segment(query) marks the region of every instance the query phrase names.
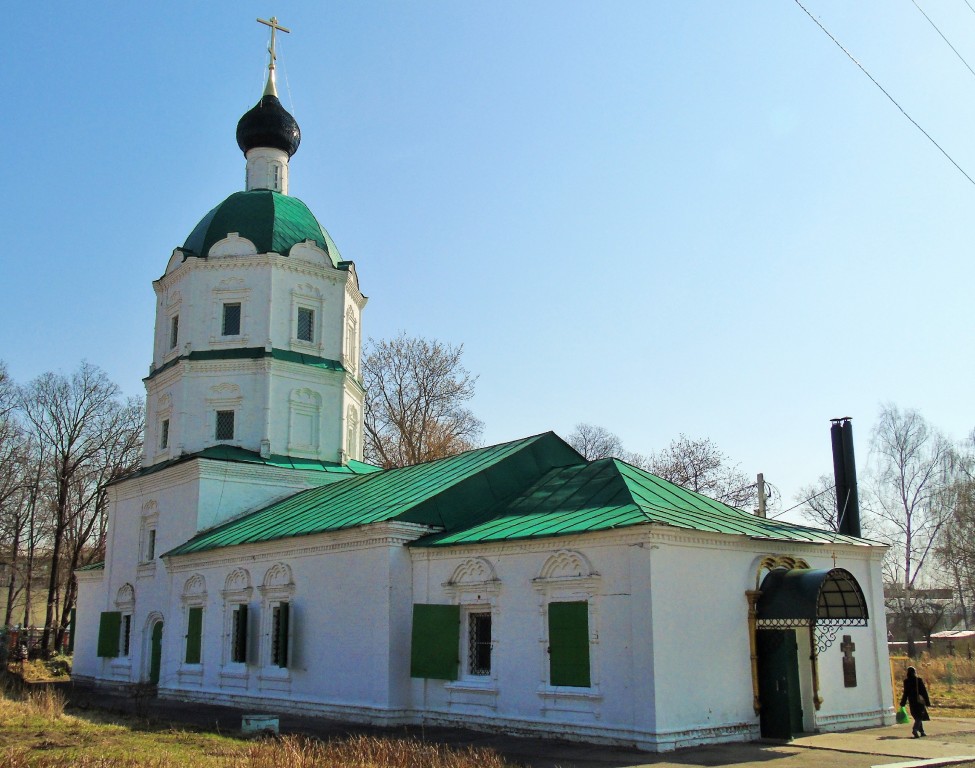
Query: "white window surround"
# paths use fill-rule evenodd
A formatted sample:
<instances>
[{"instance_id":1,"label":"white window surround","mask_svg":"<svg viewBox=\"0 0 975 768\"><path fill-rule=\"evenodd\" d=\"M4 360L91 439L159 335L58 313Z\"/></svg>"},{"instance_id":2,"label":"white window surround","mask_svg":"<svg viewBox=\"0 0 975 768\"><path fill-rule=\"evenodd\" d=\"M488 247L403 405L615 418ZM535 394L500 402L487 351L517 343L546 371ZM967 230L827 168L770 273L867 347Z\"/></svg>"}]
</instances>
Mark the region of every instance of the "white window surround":
<instances>
[{"instance_id":1,"label":"white window surround","mask_svg":"<svg viewBox=\"0 0 975 768\"><path fill-rule=\"evenodd\" d=\"M137 567L137 578L145 578L151 576L155 573L156 565L156 559L149 557L150 539L150 531L157 532L159 517L157 503L153 500L149 500L143 505L141 519L139 539L139 563ZM158 554L158 539L156 543L156 551Z\"/></svg>"},{"instance_id":2,"label":"white window surround","mask_svg":"<svg viewBox=\"0 0 975 768\"><path fill-rule=\"evenodd\" d=\"M355 312L351 306L347 310L346 314L345 333L345 341L342 361L347 370L354 374L358 371L359 359L358 326L358 320Z\"/></svg>"},{"instance_id":3,"label":"white window surround","mask_svg":"<svg viewBox=\"0 0 975 768\"><path fill-rule=\"evenodd\" d=\"M601 577L584 554L573 550L561 550L548 557L532 583L538 597L538 635L540 682L536 693L545 702L544 709L590 712L599 717L599 709L593 709L592 702L603 700L599 685L599 608L598 595ZM585 601L588 607L588 617L590 660L590 688L549 685L549 668L548 607L549 603Z\"/></svg>"},{"instance_id":4,"label":"white window surround","mask_svg":"<svg viewBox=\"0 0 975 768\"><path fill-rule=\"evenodd\" d=\"M249 305L248 301L251 291L246 286L243 279L237 278L227 278L211 291L211 329L209 341L211 346L217 348L246 346L249 338L248 332L249 324ZM224 305L240 303L240 334L223 336Z\"/></svg>"},{"instance_id":5,"label":"white window surround","mask_svg":"<svg viewBox=\"0 0 975 768\"><path fill-rule=\"evenodd\" d=\"M181 597L181 613L180 634L184 639L188 633L189 608L202 607L201 628L201 638L206 639L206 627L208 618L207 603L207 595L205 579L202 575L197 573L189 577L185 583ZM205 661L206 643L201 641L201 649L200 662L196 664L189 664L185 662L186 646L185 640L179 646L178 658L179 662L178 675L181 682L202 683L202 671Z\"/></svg>"},{"instance_id":6,"label":"white window surround","mask_svg":"<svg viewBox=\"0 0 975 768\"><path fill-rule=\"evenodd\" d=\"M289 399L288 442L289 452L310 457L317 457L320 447L320 434L322 407L322 398L320 394L308 388L293 389Z\"/></svg>"},{"instance_id":7,"label":"white window surround","mask_svg":"<svg viewBox=\"0 0 975 768\"><path fill-rule=\"evenodd\" d=\"M240 419L243 400L240 387L233 383L225 382L211 387L206 401L207 419L206 445L224 444L241 445L241 426ZM217 411L234 411L234 438L229 440L216 438Z\"/></svg>"},{"instance_id":8,"label":"white window surround","mask_svg":"<svg viewBox=\"0 0 975 768\"><path fill-rule=\"evenodd\" d=\"M167 393L163 393L156 401L156 412L154 421L149 423L155 423L155 434L152 438L154 445L145 447L147 454L151 453L154 462L171 455L173 443L172 397ZM162 433L164 420L169 422L168 438L166 446L162 448Z\"/></svg>"},{"instance_id":9,"label":"white window surround","mask_svg":"<svg viewBox=\"0 0 975 768\"><path fill-rule=\"evenodd\" d=\"M224 629L221 658L221 685L233 687L246 687L249 673L248 661L238 662L232 661L232 651L234 627L234 613L241 605L248 606L247 646L245 656L247 660L253 659L252 639L254 618L250 603L254 592L249 572L243 568L237 568L228 575L221 596L223 600L223 625Z\"/></svg>"},{"instance_id":10,"label":"white window surround","mask_svg":"<svg viewBox=\"0 0 975 768\"><path fill-rule=\"evenodd\" d=\"M323 356L324 349L322 327L324 315L324 301L321 291L313 285L305 283L294 287L291 292L290 337L290 346L291 350L320 357ZM312 311L313 316L312 341L298 339L298 308Z\"/></svg>"},{"instance_id":11,"label":"white window surround","mask_svg":"<svg viewBox=\"0 0 975 768\"><path fill-rule=\"evenodd\" d=\"M456 692L479 692L493 695L492 702L498 691L498 662L499 657L498 624L501 614L498 601L501 589L501 582L492 564L483 557L469 558L456 567L450 579L441 585L452 603L459 606L461 611L460 646L459 652L460 664L458 679L445 684L446 690ZM491 613L491 669L488 675L470 675L468 655L469 627L470 616L474 613Z\"/></svg>"},{"instance_id":12,"label":"white window surround","mask_svg":"<svg viewBox=\"0 0 975 768\"><path fill-rule=\"evenodd\" d=\"M135 608L135 590L132 584L126 582L117 591L114 603L116 609L121 615L118 644L119 656L111 659L111 668L113 676L127 680L131 674L132 640L132 620ZM128 633L128 649L126 649L126 633Z\"/></svg>"},{"instance_id":13,"label":"white window surround","mask_svg":"<svg viewBox=\"0 0 975 768\"><path fill-rule=\"evenodd\" d=\"M280 562L269 568L265 575L263 584L258 589L261 596L259 662L261 669L258 680L262 689L285 691L290 690L291 680L291 670L295 660L296 615L294 599L296 588L289 565ZM288 667L279 667L271 661L273 621L273 609L282 603L289 603L289 624L287 658Z\"/></svg>"},{"instance_id":14,"label":"white window surround","mask_svg":"<svg viewBox=\"0 0 975 768\"><path fill-rule=\"evenodd\" d=\"M181 307L181 294L178 290L168 297L165 307L161 306L157 317L163 321L159 330L161 336L160 341L160 353L159 358L164 363L175 358L179 355L179 339L184 337L185 329L179 329L179 337L176 345L171 344L174 318L179 318Z\"/></svg>"},{"instance_id":15,"label":"white window surround","mask_svg":"<svg viewBox=\"0 0 975 768\"><path fill-rule=\"evenodd\" d=\"M347 409L346 420L346 445L345 456L346 460L361 460L360 441L360 427L358 411L354 405L350 404Z\"/></svg>"}]
</instances>

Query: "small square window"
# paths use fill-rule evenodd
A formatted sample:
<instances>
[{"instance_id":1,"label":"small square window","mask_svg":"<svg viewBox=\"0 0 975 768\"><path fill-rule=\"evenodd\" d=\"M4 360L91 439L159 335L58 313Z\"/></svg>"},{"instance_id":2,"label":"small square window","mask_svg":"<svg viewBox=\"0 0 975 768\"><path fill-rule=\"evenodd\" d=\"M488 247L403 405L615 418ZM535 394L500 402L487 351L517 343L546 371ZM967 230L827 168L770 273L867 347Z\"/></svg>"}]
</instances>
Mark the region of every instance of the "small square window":
<instances>
[{"instance_id":1,"label":"small square window","mask_svg":"<svg viewBox=\"0 0 975 768\"><path fill-rule=\"evenodd\" d=\"M222 411L216 411L216 420L215 439L220 440L234 440L235 412L231 410Z\"/></svg>"},{"instance_id":2,"label":"small square window","mask_svg":"<svg viewBox=\"0 0 975 768\"><path fill-rule=\"evenodd\" d=\"M299 306L297 320L297 339L311 343L314 339L314 310Z\"/></svg>"},{"instance_id":3,"label":"small square window","mask_svg":"<svg viewBox=\"0 0 975 768\"><path fill-rule=\"evenodd\" d=\"M468 673L473 676L486 676L491 674L491 615L488 611L481 613L469 613L468 618Z\"/></svg>"},{"instance_id":4,"label":"small square window","mask_svg":"<svg viewBox=\"0 0 975 768\"><path fill-rule=\"evenodd\" d=\"M168 418L162 420L160 424L159 447L163 451L168 448L169 440L169 435L170 421Z\"/></svg>"},{"instance_id":5,"label":"small square window","mask_svg":"<svg viewBox=\"0 0 975 768\"><path fill-rule=\"evenodd\" d=\"M171 318L170 333L169 346L170 350L175 349L178 343L179 317L180 316L176 315Z\"/></svg>"},{"instance_id":6,"label":"small square window","mask_svg":"<svg viewBox=\"0 0 975 768\"><path fill-rule=\"evenodd\" d=\"M241 321L241 304L239 303L227 303L223 304L222 332L222 336L235 336L240 335Z\"/></svg>"}]
</instances>

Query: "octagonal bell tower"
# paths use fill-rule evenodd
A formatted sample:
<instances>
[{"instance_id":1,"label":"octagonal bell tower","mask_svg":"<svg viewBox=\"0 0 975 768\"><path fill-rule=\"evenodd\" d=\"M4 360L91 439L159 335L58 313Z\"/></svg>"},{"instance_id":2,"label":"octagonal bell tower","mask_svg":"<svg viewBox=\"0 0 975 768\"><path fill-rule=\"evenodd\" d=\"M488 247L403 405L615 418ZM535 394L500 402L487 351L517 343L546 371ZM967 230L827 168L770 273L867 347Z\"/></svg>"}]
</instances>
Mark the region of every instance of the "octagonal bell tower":
<instances>
[{"instance_id":1,"label":"octagonal bell tower","mask_svg":"<svg viewBox=\"0 0 975 768\"><path fill-rule=\"evenodd\" d=\"M283 30L272 17L271 55L266 86L258 103L240 118L235 136L246 161L246 188L234 193L206 214L172 255L162 277L155 281L156 319L152 362L146 379L147 415L143 464L149 466L193 454L253 456L295 466L310 462L340 464L362 459L361 313L365 305L353 262L343 260L330 236L303 202L289 195L289 164L300 143L299 125L281 104L276 92L274 31Z\"/></svg>"}]
</instances>

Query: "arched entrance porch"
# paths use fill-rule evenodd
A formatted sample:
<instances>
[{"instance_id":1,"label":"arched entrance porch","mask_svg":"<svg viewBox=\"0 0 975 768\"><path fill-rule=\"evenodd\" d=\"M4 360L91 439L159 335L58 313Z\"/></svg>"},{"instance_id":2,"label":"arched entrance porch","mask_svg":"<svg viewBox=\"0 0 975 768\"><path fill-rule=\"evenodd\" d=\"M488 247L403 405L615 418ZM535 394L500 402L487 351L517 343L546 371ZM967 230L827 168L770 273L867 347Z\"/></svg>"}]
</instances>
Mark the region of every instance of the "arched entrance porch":
<instances>
[{"instance_id":1,"label":"arched entrance porch","mask_svg":"<svg viewBox=\"0 0 975 768\"><path fill-rule=\"evenodd\" d=\"M868 626L868 612L862 589L852 574L843 568L811 569L806 562L796 557L765 558L760 564L756 576L756 589L748 591L753 691L753 705L760 718L762 736L787 739L803 731L803 698L800 676L808 677L811 696L806 697L817 711L821 705L818 658L831 646L841 627Z\"/></svg>"}]
</instances>

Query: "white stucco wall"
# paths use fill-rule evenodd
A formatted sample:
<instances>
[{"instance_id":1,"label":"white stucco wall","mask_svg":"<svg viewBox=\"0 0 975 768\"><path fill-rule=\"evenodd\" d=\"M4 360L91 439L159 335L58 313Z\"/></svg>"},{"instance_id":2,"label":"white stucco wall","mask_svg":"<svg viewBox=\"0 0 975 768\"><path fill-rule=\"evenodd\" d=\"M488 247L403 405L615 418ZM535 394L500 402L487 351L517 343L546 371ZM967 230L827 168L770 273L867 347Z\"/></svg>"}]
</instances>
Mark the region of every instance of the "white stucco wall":
<instances>
[{"instance_id":1,"label":"white stucco wall","mask_svg":"<svg viewBox=\"0 0 975 768\"><path fill-rule=\"evenodd\" d=\"M362 457L361 421L363 392L357 378L361 344L361 312L367 300L359 292L354 270L333 268L328 255L313 243L296 244L290 255L258 254L248 240L230 237L214 245L207 260L195 257L174 260L166 275L153 283L158 300L152 369L146 381L147 410L144 464L150 465L224 441L252 451L299 456L334 462ZM206 351L231 353L242 348L277 349L340 362L346 371L334 371L297 363L266 359L187 360L186 355ZM215 411L235 411L235 428L233 441L215 439ZM240 334L222 336L223 304L241 304ZM314 321L311 341L298 339L298 308L312 310ZM351 440L347 427L350 406L357 417ZM160 427L164 418L169 420L169 438L164 446ZM178 316L178 343L172 347L172 321Z\"/></svg>"},{"instance_id":2,"label":"white stucco wall","mask_svg":"<svg viewBox=\"0 0 975 768\"><path fill-rule=\"evenodd\" d=\"M772 553L804 558L815 568L843 567L853 573L865 591L873 616L883 616L879 548L799 545L649 526L552 539L445 548L406 547L423 529L409 524L376 524L365 528L211 551L160 562L152 575L139 579L133 631L147 632L152 615L166 617L160 696L309 713L375 723L439 723L634 745L652 750L758 737L759 719L753 709L745 590L754 588L758 562ZM843 629L856 643L858 687L844 688L839 639L819 657L822 709L813 708L807 644L799 630L803 705L807 729L824 729L881 724L892 715L883 621L871 620L871 627ZM461 675L457 681L410 678L412 609L415 603L450 604L492 612L491 675ZM547 605L567 600L588 602L591 687L574 689L549 684ZM269 614L275 594L290 601L293 619L291 663L285 671L268 664ZM81 673L115 681L145 679L147 637L134 639L131 665L83 657ZM243 582L252 623L247 664L229 664L229 609ZM98 607L90 595L104 583L107 611L117 590L140 566L131 555L118 555L101 580L83 584L79 605ZM204 607L203 657L200 664L184 664L187 611L190 604ZM127 552L137 551L130 528L109 545ZM158 498L161 519L172 497L161 493ZM79 635L91 639L94 618ZM128 515L140 514L135 497ZM460 653L464 659L466 639L462 629Z\"/></svg>"},{"instance_id":3,"label":"white stucco wall","mask_svg":"<svg viewBox=\"0 0 975 768\"><path fill-rule=\"evenodd\" d=\"M197 532L248 511L253 511L294 492L347 477L323 472L302 472L258 465L195 459L110 486L105 570L80 573L75 647L77 662L73 671L80 679L95 678L122 683L140 682L148 676L147 637L143 637L150 619L170 617L171 579L161 555L193 537ZM132 638L129 655L113 660L95 657L100 613L121 610L132 615ZM118 605L119 594L128 584L134 595L133 606ZM147 539L149 529L155 530L155 556L148 560Z\"/></svg>"}]
</instances>

